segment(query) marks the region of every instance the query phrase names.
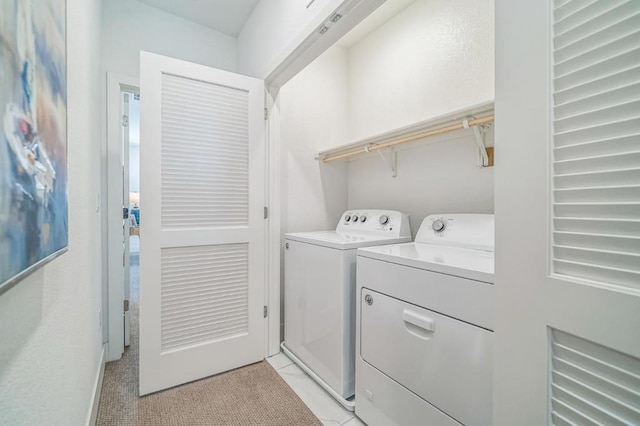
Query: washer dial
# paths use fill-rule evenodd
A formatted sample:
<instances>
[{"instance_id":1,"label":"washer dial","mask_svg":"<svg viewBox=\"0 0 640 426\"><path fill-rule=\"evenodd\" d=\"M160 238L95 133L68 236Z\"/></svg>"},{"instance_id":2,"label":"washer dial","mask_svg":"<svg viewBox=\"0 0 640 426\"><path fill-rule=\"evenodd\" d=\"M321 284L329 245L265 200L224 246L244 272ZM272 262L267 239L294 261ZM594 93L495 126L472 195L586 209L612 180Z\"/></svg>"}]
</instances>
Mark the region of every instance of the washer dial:
<instances>
[{"instance_id":1,"label":"washer dial","mask_svg":"<svg viewBox=\"0 0 640 426\"><path fill-rule=\"evenodd\" d=\"M441 232L445 230L446 226L446 224L444 220L442 219L436 219L432 224L432 229L436 232Z\"/></svg>"},{"instance_id":2,"label":"washer dial","mask_svg":"<svg viewBox=\"0 0 640 426\"><path fill-rule=\"evenodd\" d=\"M381 225L386 225L389 221L389 217L386 215L381 215L379 221Z\"/></svg>"}]
</instances>

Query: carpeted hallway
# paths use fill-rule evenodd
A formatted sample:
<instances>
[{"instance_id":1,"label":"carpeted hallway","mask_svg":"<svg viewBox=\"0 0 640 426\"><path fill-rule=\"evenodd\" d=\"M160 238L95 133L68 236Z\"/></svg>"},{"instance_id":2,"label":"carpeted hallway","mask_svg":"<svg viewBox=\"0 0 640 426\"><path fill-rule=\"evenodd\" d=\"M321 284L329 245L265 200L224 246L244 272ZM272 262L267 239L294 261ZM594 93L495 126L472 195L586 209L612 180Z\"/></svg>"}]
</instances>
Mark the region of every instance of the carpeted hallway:
<instances>
[{"instance_id":1,"label":"carpeted hallway","mask_svg":"<svg viewBox=\"0 0 640 426\"><path fill-rule=\"evenodd\" d=\"M136 252L131 257L131 345L127 348L121 360L106 365L97 423L98 426L160 426L179 425L183 426L214 425L296 426L321 425L319 421L270 365L264 361L232 371L140 398L138 396L138 276L139 258Z\"/></svg>"}]
</instances>

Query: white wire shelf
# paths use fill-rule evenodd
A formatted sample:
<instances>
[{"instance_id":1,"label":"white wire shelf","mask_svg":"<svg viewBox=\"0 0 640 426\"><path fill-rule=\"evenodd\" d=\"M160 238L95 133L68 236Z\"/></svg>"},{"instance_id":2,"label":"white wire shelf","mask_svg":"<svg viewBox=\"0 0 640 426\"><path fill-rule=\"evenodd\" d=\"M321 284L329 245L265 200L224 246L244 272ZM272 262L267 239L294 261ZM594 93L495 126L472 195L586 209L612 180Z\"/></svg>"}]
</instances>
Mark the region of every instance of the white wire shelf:
<instances>
[{"instance_id":1,"label":"white wire shelf","mask_svg":"<svg viewBox=\"0 0 640 426\"><path fill-rule=\"evenodd\" d=\"M469 107L376 135L362 139L337 147L319 152L315 155L316 159L325 163L338 160L347 160L353 157L377 151L380 156L391 168L394 176L396 172L395 161L395 147L401 145L420 141L430 137L468 129L473 132L478 144L479 166L488 166L492 165L484 143L484 132L494 121L494 102L490 101Z\"/></svg>"}]
</instances>

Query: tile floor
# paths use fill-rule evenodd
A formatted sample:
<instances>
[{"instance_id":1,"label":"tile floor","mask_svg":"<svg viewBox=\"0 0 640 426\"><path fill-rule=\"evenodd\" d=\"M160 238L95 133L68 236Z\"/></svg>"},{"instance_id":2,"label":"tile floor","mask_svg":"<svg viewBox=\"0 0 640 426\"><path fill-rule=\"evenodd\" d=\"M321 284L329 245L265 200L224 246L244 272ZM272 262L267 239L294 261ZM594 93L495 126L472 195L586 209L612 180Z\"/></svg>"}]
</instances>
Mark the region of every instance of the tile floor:
<instances>
[{"instance_id":1,"label":"tile floor","mask_svg":"<svg viewBox=\"0 0 640 426\"><path fill-rule=\"evenodd\" d=\"M353 413L345 409L329 395L283 353L280 353L271 357L267 358L267 360L293 390L323 424L329 426L366 426Z\"/></svg>"}]
</instances>

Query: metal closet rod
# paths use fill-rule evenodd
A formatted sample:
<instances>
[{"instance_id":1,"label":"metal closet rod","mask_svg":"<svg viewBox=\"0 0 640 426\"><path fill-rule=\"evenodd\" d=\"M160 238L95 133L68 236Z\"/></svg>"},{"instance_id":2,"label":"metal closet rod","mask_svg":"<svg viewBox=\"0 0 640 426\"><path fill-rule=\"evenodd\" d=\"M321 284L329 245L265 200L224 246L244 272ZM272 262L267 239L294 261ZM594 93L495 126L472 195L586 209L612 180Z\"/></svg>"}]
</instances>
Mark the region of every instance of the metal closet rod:
<instances>
[{"instance_id":1,"label":"metal closet rod","mask_svg":"<svg viewBox=\"0 0 640 426\"><path fill-rule=\"evenodd\" d=\"M494 114L486 117L464 120L458 123L437 128L432 130L409 136L404 137L386 142L373 144L355 150L328 156L322 159L323 162L328 162L378 150L391 147L429 137L452 132L473 126L486 124L494 122Z\"/></svg>"}]
</instances>

